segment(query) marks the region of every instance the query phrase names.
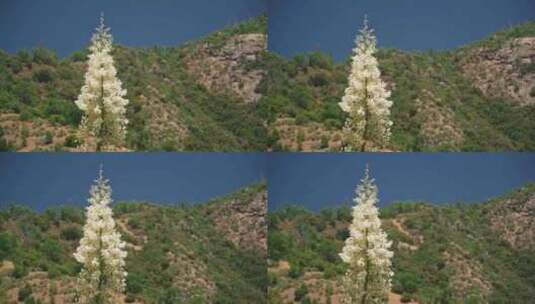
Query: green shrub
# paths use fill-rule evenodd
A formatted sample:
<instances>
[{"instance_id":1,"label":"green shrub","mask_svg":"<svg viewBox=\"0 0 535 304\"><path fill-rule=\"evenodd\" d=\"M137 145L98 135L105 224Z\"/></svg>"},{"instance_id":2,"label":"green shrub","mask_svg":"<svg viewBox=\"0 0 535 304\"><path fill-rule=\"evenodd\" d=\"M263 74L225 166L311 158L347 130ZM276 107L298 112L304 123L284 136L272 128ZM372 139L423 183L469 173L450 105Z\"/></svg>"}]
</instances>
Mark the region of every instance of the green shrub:
<instances>
[{"instance_id":1,"label":"green shrub","mask_svg":"<svg viewBox=\"0 0 535 304\"><path fill-rule=\"evenodd\" d=\"M81 62L86 60L87 58L87 53L83 51L76 51L71 54L71 60L73 60L75 62Z\"/></svg>"},{"instance_id":2,"label":"green shrub","mask_svg":"<svg viewBox=\"0 0 535 304\"><path fill-rule=\"evenodd\" d=\"M46 131L43 137L43 144L46 145L52 144L53 142L54 135L53 134L51 131Z\"/></svg>"},{"instance_id":3,"label":"green shrub","mask_svg":"<svg viewBox=\"0 0 535 304\"><path fill-rule=\"evenodd\" d=\"M296 265L293 263L291 263L290 268L288 272L288 275L289 277L294 279L300 277L302 273L302 268L297 265Z\"/></svg>"},{"instance_id":4,"label":"green shrub","mask_svg":"<svg viewBox=\"0 0 535 304\"><path fill-rule=\"evenodd\" d=\"M67 227L62 229L60 233L60 237L65 240L70 241L76 241L82 238L83 233L79 226L69 226Z\"/></svg>"},{"instance_id":5,"label":"green shrub","mask_svg":"<svg viewBox=\"0 0 535 304\"><path fill-rule=\"evenodd\" d=\"M74 148L78 147L81 144L77 136L73 134L71 134L66 137L64 144L65 147Z\"/></svg>"},{"instance_id":6,"label":"green shrub","mask_svg":"<svg viewBox=\"0 0 535 304\"><path fill-rule=\"evenodd\" d=\"M402 298L400 299L402 303L407 303L411 301L412 299L410 295L408 294L404 294L400 297Z\"/></svg>"},{"instance_id":7,"label":"green shrub","mask_svg":"<svg viewBox=\"0 0 535 304\"><path fill-rule=\"evenodd\" d=\"M33 79L41 83L46 83L50 82L54 79L54 75L51 69L49 68L41 68L43 69L36 70L33 74Z\"/></svg>"},{"instance_id":8,"label":"green shrub","mask_svg":"<svg viewBox=\"0 0 535 304\"><path fill-rule=\"evenodd\" d=\"M309 78L309 84L315 87L319 87L328 85L329 84L329 80L327 74L325 73L320 72L313 75Z\"/></svg>"},{"instance_id":9,"label":"green shrub","mask_svg":"<svg viewBox=\"0 0 535 304\"><path fill-rule=\"evenodd\" d=\"M321 136L320 143L320 147L321 149L325 149L329 147L329 137L324 134L324 135Z\"/></svg>"},{"instance_id":10,"label":"green shrub","mask_svg":"<svg viewBox=\"0 0 535 304\"><path fill-rule=\"evenodd\" d=\"M45 48L40 47L33 49L33 62L42 64L51 65L55 65L57 60L55 53Z\"/></svg>"},{"instance_id":11,"label":"green shrub","mask_svg":"<svg viewBox=\"0 0 535 304\"><path fill-rule=\"evenodd\" d=\"M142 292L144 286L145 286L146 282L143 276L136 273L131 273L127 276L127 280L126 289L127 293L136 294L138 294Z\"/></svg>"},{"instance_id":12,"label":"green shrub","mask_svg":"<svg viewBox=\"0 0 535 304\"><path fill-rule=\"evenodd\" d=\"M6 259L8 257L12 254L16 247L16 238L6 232L2 233L0 233L0 260Z\"/></svg>"},{"instance_id":13,"label":"green shrub","mask_svg":"<svg viewBox=\"0 0 535 304\"><path fill-rule=\"evenodd\" d=\"M82 113L74 103L66 100L56 98L52 98L47 100L39 105L39 109L42 117L50 120L57 123L62 124L67 124L73 126L78 126L81 120Z\"/></svg>"},{"instance_id":14,"label":"green shrub","mask_svg":"<svg viewBox=\"0 0 535 304\"><path fill-rule=\"evenodd\" d=\"M40 243L40 248L45 255L52 261L58 263L61 261L61 256L62 258L61 251L61 247L57 240L50 239L46 239Z\"/></svg>"},{"instance_id":15,"label":"green shrub","mask_svg":"<svg viewBox=\"0 0 535 304\"><path fill-rule=\"evenodd\" d=\"M308 289L306 285L305 284L301 284L300 287L295 290L294 299L296 301L300 301L306 297L308 293Z\"/></svg>"},{"instance_id":16,"label":"green shrub","mask_svg":"<svg viewBox=\"0 0 535 304\"><path fill-rule=\"evenodd\" d=\"M324 53L320 52L311 52L309 56L309 63L311 67L315 67L317 68L329 70L333 68L333 62L332 57Z\"/></svg>"},{"instance_id":17,"label":"green shrub","mask_svg":"<svg viewBox=\"0 0 535 304\"><path fill-rule=\"evenodd\" d=\"M60 211L60 216L61 220L67 222L76 223L82 225L84 224L83 216L81 210L71 207L62 207Z\"/></svg>"},{"instance_id":18,"label":"green shrub","mask_svg":"<svg viewBox=\"0 0 535 304\"><path fill-rule=\"evenodd\" d=\"M32 292L32 290L30 286L26 285L25 286L20 289L19 288L18 295L18 301L25 301L31 296Z\"/></svg>"},{"instance_id":19,"label":"green shrub","mask_svg":"<svg viewBox=\"0 0 535 304\"><path fill-rule=\"evenodd\" d=\"M31 68L32 64L32 57L30 53L26 50L19 50L17 53L17 57L20 62L30 68Z\"/></svg>"}]
</instances>

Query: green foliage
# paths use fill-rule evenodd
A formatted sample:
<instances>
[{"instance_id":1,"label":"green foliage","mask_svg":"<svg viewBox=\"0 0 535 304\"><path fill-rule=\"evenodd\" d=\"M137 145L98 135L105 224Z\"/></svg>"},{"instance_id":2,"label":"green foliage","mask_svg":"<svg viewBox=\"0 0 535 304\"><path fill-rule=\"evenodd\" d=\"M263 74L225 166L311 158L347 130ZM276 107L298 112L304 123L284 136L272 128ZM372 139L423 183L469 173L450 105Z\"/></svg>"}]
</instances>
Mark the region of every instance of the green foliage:
<instances>
[{"instance_id":1,"label":"green foliage","mask_svg":"<svg viewBox=\"0 0 535 304\"><path fill-rule=\"evenodd\" d=\"M13 235L6 233L8 232L2 232L4 233L0 233L0 260L3 260L7 258L13 251L16 245L17 244L16 239Z\"/></svg>"},{"instance_id":2,"label":"green foliage","mask_svg":"<svg viewBox=\"0 0 535 304\"><path fill-rule=\"evenodd\" d=\"M506 195L482 204L436 206L418 203L395 203L381 210L383 225L393 245L394 254L393 263L394 273L393 282L393 291L403 296L405 302L414 298L420 303L443 303L460 302L463 298L476 303L497 301L501 302L524 303L535 296L535 253L531 244L525 249L513 249L494 229L489 215L504 202L513 201L519 204L527 202L535 190L534 185L527 185ZM347 208L323 210L319 213L312 213L301 208L290 206L269 214L268 218L269 232L268 244L270 260L274 263L281 260L290 262L291 267L287 277L279 280L280 273L270 280L270 289L280 290L291 284L295 286L301 286L305 280L301 274L305 271L323 271L325 279L336 280L345 272L345 266L337 255L341 250L345 238L334 237L333 231L342 231L349 223ZM465 297L452 287L457 272L466 274L467 269L462 267L469 267L473 276L477 277L472 281L468 280L467 285L482 279L490 285L490 293L488 297L475 285L463 291L467 296ZM401 219L406 230L415 235L414 239L401 232L390 223L392 219ZM453 256L458 261L462 261L462 266L453 266L448 258ZM398 245L403 242L415 246L414 250L404 249ZM423 242L414 241L421 235Z\"/></svg>"},{"instance_id":3,"label":"green foliage","mask_svg":"<svg viewBox=\"0 0 535 304\"><path fill-rule=\"evenodd\" d=\"M75 62L82 62L86 60L87 60L88 52L88 50L85 50L81 51L76 51L71 54L70 58Z\"/></svg>"},{"instance_id":4,"label":"green foliage","mask_svg":"<svg viewBox=\"0 0 535 304\"><path fill-rule=\"evenodd\" d=\"M47 65L54 65L57 63L57 59L55 54L54 52L42 47L39 47L34 49L32 53L33 57L33 62L35 63Z\"/></svg>"},{"instance_id":5,"label":"green foliage","mask_svg":"<svg viewBox=\"0 0 535 304\"><path fill-rule=\"evenodd\" d=\"M255 105L246 104L236 98L225 93L214 93L199 85L195 78L187 72L182 59L191 49L191 45L195 43L214 42L213 47L228 40L232 35L247 33L266 33L267 18L263 16L229 27L196 42L186 44L180 47L157 47L145 49L132 49L116 46L113 54L118 72L118 76L123 82L127 90L130 103L127 109L127 117L130 121L127 137L127 147L134 150L161 150L170 151L183 150L210 151L266 151L269 138L266 126L257 111ZM87 49L76 52L67 58L57 59L54 53L44 48L35 48L31 54L23 51L16 55L0 54L0 112L10 112L19 113L22 120L30 120L41 118L56 124L78 127L82 113L74 103L82 86L85 67L82 63L86 61ZM172 117L186 132L186 138L179 138L175 132L163 130L164 126L153 124L154 117L147 116L150 111L147 107L159 107L155 102L177 109L176 117ZM72 138L64 144L67 148L80 145ZM25 69L29 70L31 77L21 72ZM155 69L155 73L146 73L148 68ZM148 98L149 102L143 102L141 96ZM162 81L167 78L173 81Z\"/></svg>"},{"instance_id":6,"label":"green foliage","mask_svg":"<svg viewBox=\"0 0 535 304\"><path fill-rule=\"evenodd\" d=\"M308 289L306 285L305 284L301 284L299 288L295 290L294 300L296 301L300 301L304 299L308 293Z\"/></svg>"},{"instance_id":7,"label":"green foliage","mask_svg":"<svg viewBox=\"0 0 535 304\"><path fill-rule=\"evenodd\" d=\"M201 39L200 42L204 42L212 44L214 46L221 46L232 36L241 34L256 33L267 33L267 15L263 15L258 17L252 18L248 20L243 21L231 26L226 27L226 28L208 36Z\"/></svg>"},{"instance_id":8,"label":"green foliage","mask_svg":"<svg viewBox=\"0 0 535 304\"><path fill-rule=\"evenodd\" d=\"M78 147L81 143L77 136L73 134L71 134L67 136L64 143L65 147L73 148Z\"/></svg>"},{"instance_id":9,"label":"green foliage","mask_svg":"<svg viewBox=\"0 0 535 304\"><path fill-rule=\"evenodd\" d=\"M246 201L261 191L265 191L265 184L259 183L232 194L202 205L169 207L134 203L118 203L114 208L114 216L128 219L128 228L133 234L122 232L123 239L143 248L139 250L129 249L125 267L128 271L126 295L129 303L141 298L145 303L206 303L207 286L190 284L200 277L199 282L208 282L216 286L211 303L265 303L265 291L267 287L266 260L257 252L236 247L217 229L209 215L213 208L223 208L227 200L240 198ZM80 270L80 265L74 260L73 253L81 236L81 230L83 209L74 207L48 209L40 215L24 207L14 206L0 210L0 260L10 260L16 265L12 284L17 284L31 271L47 271L50 278L75 277ZM1 283L0 294L15 285ZM30 298L32 291L25 293L25 300Z\"/></svg>"},{"instance_id":10,"label":"green foliage","mask_svg":"<svg viewBox=\"0 0 535 304\"><path fill-rule=\"evenodd\" d=\"M133 49L116 46L114 54L119 77L125 85L130 103L127 110L127 117L130 122L127 137L127 149L138 150L251 151L280 150L283 136L275 131L272 123L278 118L294 118L298 125L318 124L328 130L341 130L347 115L337 106L347 85L349 62L334 63L331 57L321 52L302 54L286 59L266 51L246 67L263 69L266 73L256 91L264 96L255 104L245 104L235 97L222 92L209 91L198 83L186 70L183 59L196 50L195 46L206 42L213 48L219 48L234 35L248 33L267 33L267 17L263 16L231 26L199 40L179 47L156 47L144 49ZM520 106L507 100L485 97L463 74L458 64L468 50L483 46L491 48L502 46L508 39L533 35L535 27L533 21L501 31L487 39L453 51L435 52L405 52L381 48L377 54L383 78L392 85L392 113L393 125L390 149L405 151L535 151L535 135L534 106ZM53 52L43 48L37 48L30 52L23 50L14 55L0 52L0 111L18 113L21 120L45 119L56 124L78 127L82 114L74 104L83 81L87 49L81 50L64 59L57 59ZM163 125L154 125L154 117L149 114L156 103L158 108L170 107L177 110L168 113L184 133L185 139L165 129ZM534 64L521 64L517 67L521 73L533 73ZM444 116L442 127L429 126L435 119L433 112ZM328 148L328 139L325 135L320 144L322 148ZM450 128L459 132L447 135L439 133ZM65 147L79 146L72 137ZM304 136L297 136L295 140L304 141ZM0 138L0 149L6 149ZM535 96L535 88L531 88L531 95Z\"/></svg>"},{"instance_id":11,"label":"green foliage","mask_svg":"<svg viewBox=\"0 0 535 304\"><path fill-rule=\"evenodd\" d=\"M411 53L387 49L380 49L377 54L383 79L392 85L392 119L394 123L392 131L391 149L403 151L530 151L535 149L534 134L535 120L531 119L535 110L535 106L522 106L507 100L502 100L486 97L465 77L458 63L465 55L466 50L481 46L490 47L500 46L510 38L534 36L535 23L529 22L501 32L481 42L473 44L455 51ZM345 115L338 106L347 85L349 62L334 64L328 55L316 52L307 54L300 54L291 59L286 59L270 53L264 54L259 66L267 71L259 87L259 91L264 95L259 104L259 112L269 123L280 117L297 118L297 123L302 125L311 122L321 123L327 129L341 129L345 120ZM453 114L439 127L428 126L425 120L433 120L431 111L440 111ZM443 135L439 129L457 128L462 131L461 135ZM523 64L518 67L520 73L533 73L534 64Z\"/></svg>"},{"instance_id":12,"label":"green foliage","mask_svg":"<svg viewBox=\"0 0 535 304\"><path fill-rule=\"evenodd\" d=\"M50 131L46 131L44 135L43 136L42 142L46 145L54 143L53 142L53 133Z\"/></svg>"},{"instance_id":13,"label":"green foliage","mask_svg":"<svg viewBox=\"0 0 535 304\"><path fill-rule=\"evenodd\" d=\"M80 227L78 226L67 226L61 230L60 235L61 239L69 241L77 241L82 238L83 233Z\"/></svg>"},{"instance_id":14,"label":"green foliage","mask_svg":"<svg viewBox=\"0 0 535 304\"><path fill-rule=\"evenodd\" d=\"M496 49L502 46L506 42L511 39L515 38L526 37L530 37L535 36L535 23L530 21L514 26L509 27L492 35L491 37L476 42L468 45L464 48L484 47L492 49Z\"/></svg>"},{"instance_id":15,"label":"green foliage","mask_svg":"<svg viewBox=\"0 0 535 304\"><path fill-rule=\"evenodd\" d=\"M80 122L82 116L82 112L76 107L74 103L61 99L50 98L46 100L39 105L37 114L36 115L41 117L46 118L53 122L64 125L78 126Z\"/></svg>"},{"instance_id":16,"label":"green foliage","mask_svg":"<svg viewBox=\"0 0 535 304\"><path fill-rule=\"evenodd\" d=\"M52 71L50 68L46 67L35 71L33 75L33 79L38 82L43 83L47 83L51 82L54 78L54 76Z\"/></svg>"},{"instance_id":17,"label":"green foliage","mask_svg":"<svg viewBox=\"0 0 535 304\"><path fill-rule=\"evenodd\" d=\"M25 301L30 298L30 296L32 292L31 287L27 285L26 285L18 291L18 301Z\"/></svg>"}]
</instances>

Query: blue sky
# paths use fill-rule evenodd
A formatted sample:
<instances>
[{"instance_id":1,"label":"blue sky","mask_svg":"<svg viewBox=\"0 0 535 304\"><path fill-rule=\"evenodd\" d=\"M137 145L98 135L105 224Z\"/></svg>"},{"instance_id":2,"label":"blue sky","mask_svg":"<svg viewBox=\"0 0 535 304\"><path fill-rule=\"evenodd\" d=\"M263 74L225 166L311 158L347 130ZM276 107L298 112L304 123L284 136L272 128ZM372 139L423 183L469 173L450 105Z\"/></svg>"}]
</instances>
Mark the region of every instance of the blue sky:
<instances>
[{"instance_id":1,"label":"blue sky","mask_svg":"<svg viewBox=\"0 0 535 304\"><path fill-rule=\"evenodd\" d=\"M295 204L314 210L351 203L356 186L362 177L366 163L370 166L371 175L375 178L379 189L380 206L384 206L394 201L426 201L432 203L479 202L505 193L528 182L535 182L535 153L359 153L355 154L343 153L278 153L269 155L269 166L267 174L270 210L275 210L287 204Z\"/></svg>"},{"instance_id":2,"label":"blue sky","mask_svg":"<svg viewBox=\"0 0 535 304\"><path fill-rule=\"evenodd\" d=\"M361 0L270 0L268 5L269 23L269 49L285 56L291 56L297 53L320 50L330 53L337 61L345 59L351 52L357 30L361 27L364 15L367 14L372 25L376 30L380 46L410 50L448 49L483 38L503 28L528 20L535 20L535 0Z\"/></svg>"},{"instance_id":3,"label":"blue sky","mask_svg":"<svg viewBox=\"0 0 535 304\"><path fill-rule=\"evenodd\" d=\"M92 32L97 25L100 13L104 12L107 24L111 27L115 41L121 44L131 46L176 45L220 29L231 24L263 14L267 9L266 0L182 0L178 1L166 0L93 0L89 1L55 0L40 1L32 0L1 0L0 5L0 48L9 52L14 52L20 49L29 49L39 46L55 49L61 57L87 46Z\"/></svg>"},{"instance_id":4,"label":"blue sky","mask_svg":"<svg viewBox=\"0 0 535 304\"><path fill-rule=\"evenodd\" d=\"M228 194L242 187L261 180L265 177L266 163L265 154L241 153L0 153L0 207L13 202L28 206L40 211L54 205L85 205L90 187L97 174L101 163L104 168L104 175L111 181L114 201L134 200L149 201L156 203L169 203L186 202L190 203L203 202L215 197Z\"/></svg>"}]
</instances>

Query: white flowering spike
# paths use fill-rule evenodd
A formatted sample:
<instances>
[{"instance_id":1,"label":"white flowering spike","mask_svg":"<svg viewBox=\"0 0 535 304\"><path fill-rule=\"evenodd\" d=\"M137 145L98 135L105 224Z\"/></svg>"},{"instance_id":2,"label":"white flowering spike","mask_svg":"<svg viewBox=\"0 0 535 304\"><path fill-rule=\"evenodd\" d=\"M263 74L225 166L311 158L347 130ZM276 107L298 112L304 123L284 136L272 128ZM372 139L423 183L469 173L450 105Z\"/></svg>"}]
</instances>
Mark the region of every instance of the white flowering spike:
<instances>
[{"instance_id":1,"label":"white flowering spike","mask_svg":"<svg viewBox=\"0 0 535 304\"><path fill-rule=\"evenodd\" d=\"M389 142L390 136L390 129L393 123L390 119L390 109L393 102L389 100L390 94L386 87L386 84L382 81L377 59L375 58L376 46L376 38L373 29L369 29L367 18L365 18L364 25L356 39L356 45L352 62L350 74L348 80L348 86L342 99L339 105L341 109L349 114L344 127L344 149L348 151L369 151L384 147Z\"/></svg>"},{"instance_id":2,"label":"white flowering spike","mask_svg":"<svg viewBox=\"0 0 535 304\"><path fill-rule=\"evenodd\" d=\"M376 207L378 190L374 182L369 176L369 171L367 167L363 178L356 191L355 205L352 210L353 220L349 227L350 236L345 240L345 244L340 255L341 259L349 266L343 280L343 301L347 304L387 303L393 274L391 267L391 260L393 253L390 249L392 242L388 240L386 233L381 228L378 208Z\"/></svg>"},{"instance_id":3,"label":"white flowering spike","mask_svg":"<svg viewBox=\"0 0 535 304\"><path fill-rule=\"evenodd\" d=\"M110 206L111 202L111 188L108 180L103 177L101 168L98 179L96 179L90 190L89 205L86 209L86 222L84 226L84 234L74 255L75 259L83 265L77 283L78 303L114 303L113 299L125 290L126 282L125 259L127 255L125 248L125 242L121 241L121 235L116 229Z\"/></svg>"},{"instance_id":4,"label":"white flowering spike","mask_svg":"<svg viewBox=\"0 0 535 304\"><path fill-rule=\"evenodd\" d=\"M75 103L84 113L80 126L82 133L96 138L96 145L95 150L99 151L108 146L119 146L123 145L128 121L125 116L128 100L125 98L126 90L122 89L122 83L116 76L117 71L114 66L114 61L111 55L112 47L112 37L109 32L109 28L105 27L103 15L101 15L100 24L91 38L90 53L88 57L88 67L85 77L85 82ZM86 146L86 149L92 150L94 149Z\"/></svg>"}]
</instances>

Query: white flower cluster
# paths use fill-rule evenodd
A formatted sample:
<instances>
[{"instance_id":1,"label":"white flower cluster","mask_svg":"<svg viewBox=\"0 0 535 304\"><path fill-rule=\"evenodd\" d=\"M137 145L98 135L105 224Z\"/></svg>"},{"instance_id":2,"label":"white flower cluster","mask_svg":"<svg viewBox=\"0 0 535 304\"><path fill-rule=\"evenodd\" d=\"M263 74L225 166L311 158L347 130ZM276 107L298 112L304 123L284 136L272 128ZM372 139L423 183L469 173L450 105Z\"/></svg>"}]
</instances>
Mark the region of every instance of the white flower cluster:
<instances>
[{"instance_id":1,"label":"white flower cluster","mask_svg":"<svg viewBox=\"0 0 535 304\"><path fill-rule=\"evenodd\" d=\"M391 286L391 279L393 275L391 268L391 260L393 253L390 249L392 242L388 240L386 233L381 228L381 222L379 218L379 212L376 204L378 200L377 195L378 191L373 179L369 178L369 171L366 167L365 175L356 191L355 205L352 210L353 220L349 227L350 236L346 240L340 257L349 266L343 281L345 303L386 303Z\"/></svg>"},{"instance_id":2,"label":"white flower cluster","mask_svg":"<svg viewBox=\"0 0 535 304\"><path fill-rule=\"evenodd\" d=\"M116 76L117 72L114 66L114 60L110 53L112 50L112 37L109 32L109 28L105 28L103 16L101 16L100 24L91 40L91 44L89 48L90 52L88 59L88 69L85 75L85 82L75 103L84 113L80 127L83 131L97 138L97 148L102 146L111 144L120 145L124 140L128 121L125 116L128 100L125 98L126 90L122 89L122 83Z\"/></svg>"},{"instance_id":3,"label":"white flower cluster","mask_svg":"<svg viewBox=\"0 0 535 304\"><path fill-rule=\"evenodd\" d=\"M116 231L111 209L109 205L112 201L111 196L111 188L107 180L103 177L101 168L99 177L91 188L90 192L89 205L86 209L86 223L84 226L84 234L74 255L75 259L84 266L83 267L78 279L78 291L79 303L86 303L90 302L97 297L101 299L111 299L115 294L123 292L126 284L125 259L127 255L125 248L125 244L121 239L121 235Z\"/></svg>"},{"instance_id":4,"label":"white flower cluster","mask_svg":"<svg viewBox=\"0 0 535 304\"><path fill-rule=\"evenodd\" d=\"M370 143L382 147L388 143L390 136L390 129L393 123L390 119L390 109L393 103L389 99L390 93L386 88L386 84L382 81L377 59L375 58L376 46L376 38L373 30L368 27L367 19L365 19L364 25L356 39L356 45L347 87L344 95L339 105L343 111L347 112L349 116L344 127L344 139L345 149L349 151L368 151L375 147L366 147Z\"/></svg>"}]
</instances>

